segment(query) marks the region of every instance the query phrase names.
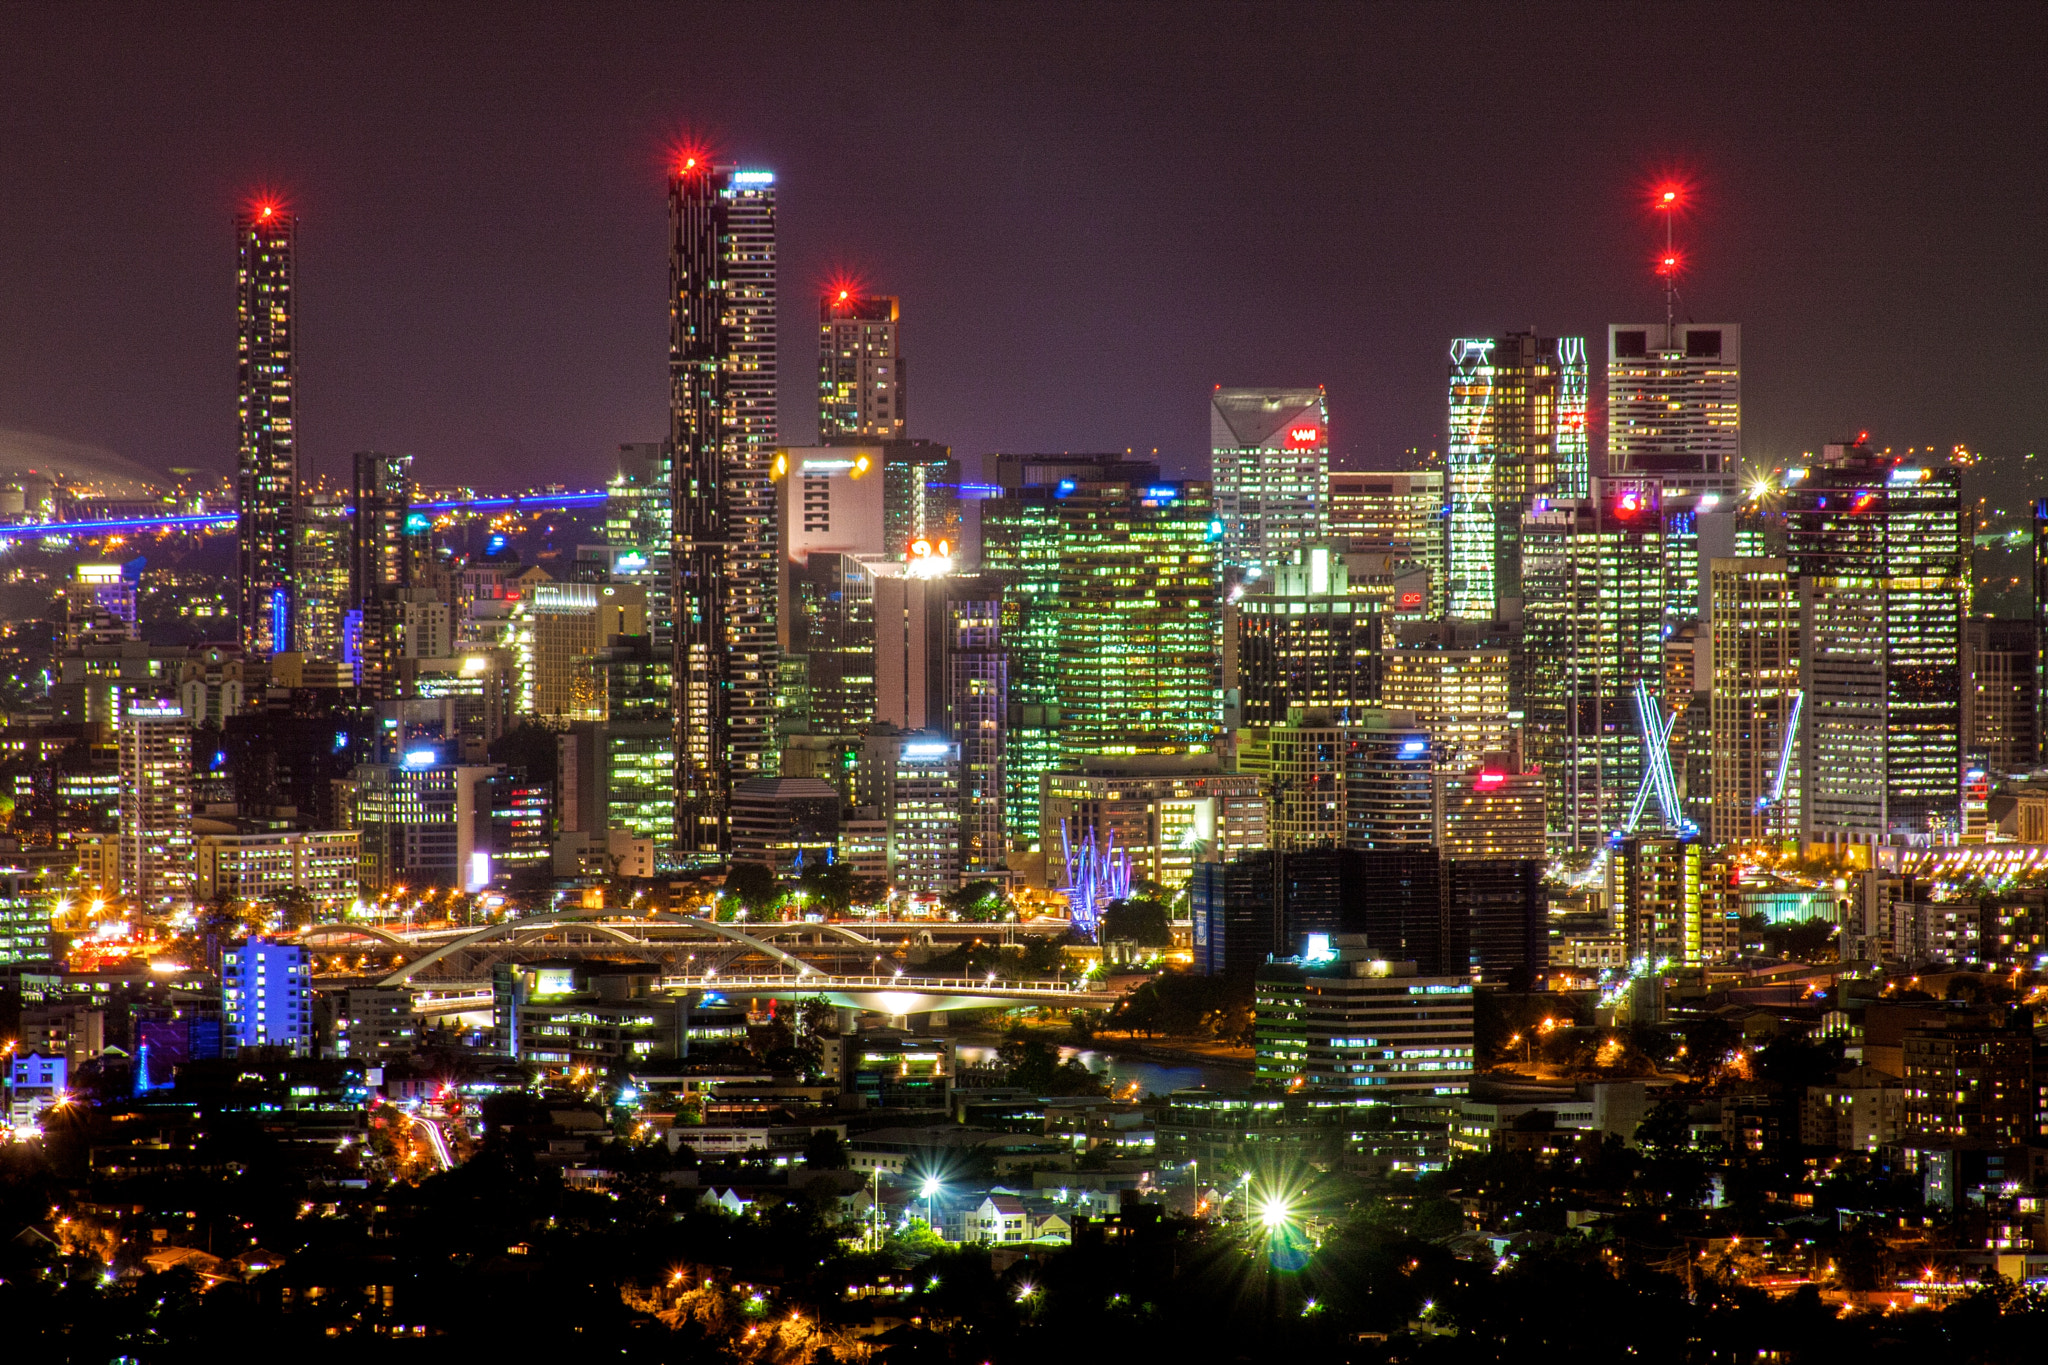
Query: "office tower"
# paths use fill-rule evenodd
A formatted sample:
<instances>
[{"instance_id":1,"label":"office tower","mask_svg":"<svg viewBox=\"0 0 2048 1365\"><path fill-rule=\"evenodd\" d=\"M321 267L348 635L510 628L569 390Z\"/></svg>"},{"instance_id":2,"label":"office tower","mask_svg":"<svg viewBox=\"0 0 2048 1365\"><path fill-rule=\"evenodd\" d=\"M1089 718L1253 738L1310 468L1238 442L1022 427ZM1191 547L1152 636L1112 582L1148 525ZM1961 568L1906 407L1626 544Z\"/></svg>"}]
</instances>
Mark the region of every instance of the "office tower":
<instances>
[{"instance_id":1,"label":"office tower","mask_svg":"<svg viewBox=\"0 0 2048 1365\"><path fill-rule=\"evenodd\" d=\"M880 447L885 472L883 545L888 558L899 561L930 557L961 559L963 555L964 526L960 493L960 467L947 445L922 439L890 441Z\"/></svg>"},{"instance_id":2,"label":"office tower","mask_svg":"<svg viewBox=\"0 0 2048 1365\"><path fill-rule=\"evenodd\" d=\"M293 514L299 486L294 419L295 373L293 284L296 216L263 203L237 215L238 419L238 463L237 467L240 639L246 651L262 655L290 649L292 640L293 566Z\"/></svg>"},{"instance_id":3,"label":"office tower","mask_svg":"<svg viewBox=\"0 0 2048 1365\"><path fill-rule=\"evenodd\" d=\"M1519 545L1523 518L1537 498L1576 500L1588 495L1590 475L1587 418L1587 365L1583 337L1548 338L1529 333L1509 333L1497 339L1454 340L1450 351L1445 536L1448 615L1487 621L1511 616L1522 595Z\"/></svg>"},{"instance_id":4,"label":"office tower","mask_svg":"<svg viewBox=\"0 0 2048 1365\"><path fill-rule=\"evenodd\" d=\"M1421 565L1429 576L1421 616L1435 617L1443 615L1445 591L1444 556L1445 479L1442 469L1331 473L1329 504L1332 536L1347 542L1351 553L1384 555L1395 565Z\"/></svg>"},{"instance_id":5,"label":"office tower","mask_svg":"<svg viewBox=\"0 0 2048 1365\"><path fill-rule=\"evenodd\" d=\"M1380 701L1383 631L1382 618L1374 603L1353 597L1344 558L1325 545L1295 548L1289 558L1226 600L1223 610L1223 679L1226 726L1283 724L1292 707L1329 711L1340 725Z\"/></svg>"},{"instance_id":6,"label":"office tower","mask_svg":"<svg viewBox=\"0 0 2048 1365\"><path fill-rule=\"evenodd\" d=\"M884 558L884 473L879 449L822 447L778 449L771 465L779 543L776 621L785 692L781 709L791 715L784 728L850 734L872 716L872 573L868 566Z\"/></svg>"},{"instance_id":7,"label":"office tower","mask_svg":"<svg viewBox=\"0 0 2048 1365\"><path fill-rule=\"evenodd\" d=\"M781 880L795 879L805 867L830 864L834 859L841 828L842 809L847 803L839 789L818 777L751 778L735 784L731 807L732 861L753 863L771 868Z\"/></svg>"},{"instance_id":8,"label":"office tower","mask_svg":"<svg viewBox=\"0 0 2048 1365\"><path fill-rule=\"evenodd\" d=\"M1977 618L1964 623L1965 684L1963 697L1965 759L1984 768L1987 773L2007 776L2031 771L2038 748L2036 635L2032 621Z\"/></svg>"},{"instance_id":9,"label":"office tower","mask_svg":"<svg viewBox=\"0 0 2048 1365\"><path fill-rule=\"evenodd\" d=\"M1611 475L1655 477L1663 484L1668 499L1675 490L1732 493L1741 470L1740 327L1733 323L1615 324L1608 328L1607 402L1608 410L1608 471Z\"/></svg>"},{"instance_id":10,"label":"office tower","mask_svg":"<svg viewBox=\"0 0 2048 1365\"><path fill-rule=\"evenodd\" d=\"M1541 990L1548 971L1548 899L1543 880L1545 864L1541 855L1530 858L1465 858L1444 860L1441 871L1445 913L1446 973L1466 975L1471 981L1516 991Z\"/></svg>"},{"instance_id":11,"label":"office tower","mask_svg":"<svg viewBox=\"0 0 2048 1365\"><path fill-rule=\"evenodd\" d=\"M1799 594L1786 560L1774 558L1717 558L1711 561L1711 683L1708 688L1711 797L1708 831L1715 844L1795 837L1799 830L1802 782L1794 714L1803 708L1800 680Z\"/></svg>"},{"instance_id":12,"label":"office tower","mask_svg":"<svg viewBox=\"0 0 2048 1365\"><path fill-rule=\"evenodd\" d=\"M1014 847L1029 849L1039 841L1039 784L1045 772L1075 770L1083 757L1209 752L1220 731L1221 688L1215 530L1208 484L1083 482L1062 476L1055 484L1021 486L983 505L983 565L1003 586L1001 629L1010 654L1011 718L1003 781L1006 822Z\"/></svg>"},{"instance_id":13,"label":"office tower","mask_svg":"<svg viewBox=\"0 0 2048 1365\"><path fill-rule=\"evenodd\" d=\"M1808 843L1880 843L1894 836L1939 838L1962 833L1962 625L1970 593L1968 520L1960 496L1960 470L1911 465L1859 445L1830 445L1803 477L1788 476L1784 496L1788 565L1802 583L1801 662L1805 707L1801 728L1801 770L1805 780L1802 837Z\"/></svg>"},{"instance_id":14,"label":"office tower","mask_svg":"<svg viewBox=\"0 0 2048 1365\"><path fill-rule=\"evenodd\" d=\"M311 965L304 946L252 938L223 952L221 966L224 1046L230 1051L281 1048L299 1057L311 1054L313 1043L313 1021Z\"/></svg>"},{"instance_id":15,"label":"office tower","mask_svg":"<svg viewBox=\"0 0 2048 1365\"><path fill-rule=\"evenodd\" d=\"M105 646L139 639L139 581L146 562L139 556L124 563L81 563L75 566L73 582L64 589L65 622L64 647L75 654L88 645Z\"/></svg>"},{"instance_id":16,"label":"office tower","mask_svg":"<svg viewBox=\"0 0 2048 1365\"><path fill-rule=\"evenodd\" d=\"M447 762L437 748L423 747L404 753L396 763L358 764L348 782L346 820L360 832L361 884L367 891L382 891L394 886L418 887L437 886L475 890L490 885L491 780L499 769Z\"/></svg>"},{"instance_id":17,"label":"office tower","mask_svg":"<svg viewBox=\"0 0 2048 1365\"><path fill-rule=\"evenodd\" d=\"M1345 845L1350 848L1369 850L1425 846L1435 843L1438 813L1432 739L1412 712L1370 711L1357 718L1345 733Z\"/></svg>"},{"instance_id":18,"label":"office tower","mask_svg":"<svg viewBox=\"0 0 2048 1365\"><path fill-rule=\"evenodd\" d=\"M1216 518L1223 524L1221 559L1226 570L1244 572L1285 563L1293 550L1328 539L1329 434L1325 390L1318 388L1260 389L1215 389L1211 413L1211 449Z\"/></svg>"},{"instance_id":19,"label":"office tower","mask_svg":"<svg viewBox=\"0 0 2048 1365\"><path fill-rule=\"evenodd\" d=\"M1243 728L1236 734L1238 771L1257 776L1267 803L1268 848L1281 852L1343 847L1347 841L1346 729L1327 714L1296 711L1288 723Z\"/></svg>"},{"instance_id":20,"label":"office tower","mask_svg":"<svg viewBox=\"0 0 2048 1365\"><path fill-rule=\"evenodd\" d=\"M810 554L804 563L785 566L787 592L781 625L787 635L784 674L793 681L783 702L791 733L831 736L852 736L876 718L876 635L874 563L846 554L821 552Z\"/></svg>"},{"instance_id":21,"label":"office tower","mask_svg":"<svg viewBox=\"0 0 2048 1365\"><path fill-rule=\"evenodd\" d=\"M656 649L673 652L675 617L673 593L673 451L667 442L633 442L619 445L615 476L607 486L605 535L615 552L611 557L610 577L640 583L646 590L648 632Z\"/></svg>"},{"instance_id":22,"label":"office tower","mask_svg":"<svg viewBox=\"0 0 2048 1365\"><path fill-rule=\"evenodd\" d=\"M47 963L52 960L53 940L53 898L41 893L34 884L36 878L23 869L0 869L0 970L24 963Z\"/></svg>"},{"instance_id":23,"label":"office tower","mask_svg":"<svg viewBox=\"0 0 2048 1365\"><path fill-rule=\"evenodd\" d=\"M192 822L192 724L180 703L136 698L128 703L121 717L118 741L120 781L119 810L120 893L139 907L154 910L191 904L192 894L193 845Z\"/></svg>"},{"instance_id":24,"label":"office tower","mask_svg":"<svg viewBox=\"0 0 2048 1365\"><path fill-rule=\"evenodd\" d=\"M557 737L557 807L560 832L584 836L585 846L603 850L614 831L626 831L632 838L651 841L658 860L672 845L674 834L673 801L674 755L671 728L664 717L644 720L616 719L576 721Z\"/></svg>"},{"instance_id":25,"label":"office tower","mask_svg":"<svg viewBox=\"0 0 2048 1365\"><path fill-rule=\"evenodd\" d=\"M1261 1085L1350 1091L1360 1100L1390 1102L1396 1099L1464 1095L1473 1074L1473 985L1462 975L1424 976L1413 962L1390 961L1368 935L1319 936L1297 955L1259 968L1255 979L1254 1016L1256 1078Z\"/></svg>"},{"instance_id":26,"label":"office tower","mask_svg":"<svg viewBox=\"0 0 2048 1365\"><path fill-rule=\"evenodd\" d=\"M1593 499L1556 502L1524 519L1522 536L1525 652L1528 678L1524 700L1527 757L1545 772L1549 806L1548 829L1556 846L1579 854L1597 848L1625 821L1643 776L1645 756L1638 690L1642 684L1655 707L1662 689L1664 584L1658 487L1654 480L1597 480Z\"/></svg>"},{"instance_id":27,"label":"office tower","mask_svg":"<svg viewBox=\"0 0 2048 1365\"><path fill-rule=\"evenodd\" d=\"M857 784L861 803L879 813L887 829L887 877L891 886L919 899L936 898L960 886L961 850L960 746L931 730L904 731L889 725L877 725L862 737Z\"/></svg>"},{"instance_id":28,"label":"office tower","mask_svg":"<svg viewBox=\"0 0 2048 1365\"><path fill-rule=\"evenodd\" d=\"M536 585L522 603L524 624L515 664L518 713L559 721L606 719L608 698L602 682L585 661L619 638L646 634L644 591L638 585L618 583L545 582Z\"/></svg>"},{"instance_id":29,"label":"office tower","mask_svg":"<svg viewBox=\"0 0 2048 1365\"><path fill-rule=\"evenodd\" d=\"M677 164L669 181L671 338L670 342L678 771L677 848L685 854L714 855L725 844L726 806L731 781L774 774L776 755L775 497L770 473L777 440L775 176L691 156Z\"/></svg>"},{"instance_id":30,"label":"office tower","mask_svg":"<svg viewBox=\"0 0 2048 1365\"><path fill-rule=\"evenodd\" d=\"M1418 725L1429 734L1439 771L1464 772L1481 762L1486 754L1505 750L1521 717L1511 709L1514 651L1507 636L1463 622L1402 623L1385 658L1380 699L1389 710L1413 713Z\"/></svg>"},{"instance_id":31,"label":"office tower","mask_svg":"<svg viewBox=\"0 0 2048 1365\"><path fill-rule=\"evenodd\" d=\"M297 504L293 574L297 585L294 649L308 658L335 661L343 659L348 614L357 608L352 591L353 523L347 499L337 493L315 492L302 497Z\"/></svg>"},{"instance_id":32,"label":"office tower","mask_svg":"<svg viewBox=\"0 0 2048 1365\"><path fill-rule=\"evenodd\" d=\"M1731 866L1709 857L1698 838L1643 834L1622 840L1615 848L1608 869L1609 895L1628 961L1639 965L1707 963L1720 959L1739 945L1738 904Z\"/></svg>"},{"instance_id":33,"label":"office tower","mask_svg":"<svg viewBox=\"0 0 2048 1365\"><path fill-rule=\"evenodd\" d=\"M1228 861L1243 851L1266 847L1265 804L1257 774L1225 773L1214 758L1200 755L1086 759L1079 771L1049 773L1044 777L1041 842L1047 852L1047 884L1064 883L1061 852L1092 844L1099 851L1113 848L1131 859L1133 880L1149 880L1176 891L1186 884L1196 863Z\"/></svg>"},{"instance_id":34,"label":"office tower","mask_svg":"<svg viewBox=\"0 0 2048 1365\"><path fill-rule=\"evenodd\" d=\"M2048 499L2036 499L2032 506L2033 625L2035 634L2036 715L2038 720L2036 763L2048 761Z\"/></svg>"},{"instance_id":35,"label":"office tower","mask_svg":"<svg viewBox=\"0 0 2048 1365\"><path fill-rule=\"evenodd\" d=\"M913 576L906 572L883 572L873 580L873 626L869 656L873 718L900 729L934 731L959 745L963 864L969 875L993 872L1005 866L1004 776L1010 700L1010 658L1002 626L1003 587L994 575Z\"/></svg>"},{"instance_id":36,"label":"office tower","mask_svg":"<svg viewBox=\"0 0 2048 1365\"><path fill-rule=\"evenodd\" d=\"M395 456L374 452L357 452L353 460L353 520L350 579L354 621L344 618L343 659L355 664L358 683L375 697L396 697L402 684L399 660L408 655L408 624L417 625L420 612L444 600L432 586L432 521L426 514L412 511L411 456Z\"/></svg>"},{"instance_id":37,"label":"office tower","mask_svg":"<svg viewBox=\"0 0 2048 1365\"><path fill-rule=\"evenodd\" d=\"M1227 863L1197 863L1189 883L1196 970L1246 982L1269 956L1296 950L1307 934L1363 933L1376 952L1396 961L1411 960L1432 975L1443 968L1445 941L1439 860L1434 848L1400 847L1372 850L1328 848L1286 853L1269 850L1248 852Z\"/></svg>"},{"instance_id":38,"label":"office tower","mask_svg":"<svg viewBox=\"0 0 2048 1365\"><path fill-rule=\"evenodd\" d=\"M1507 751L1487 755L1478 766L1459 772L1438 774L1440 816L1436 842L1446 862L1481 860L1543 860L1546 856L1546 785L1542 771L1523 762L1519 735Z\"/></svg>"},{"instance_id":39,"label":"office tower","mask_svg":"<svg viewBox=\"0 0 2048 1365\"><path fill-rule=\"evenodd\" d=\"M905 373L899 345L899 300L892 296L860 296L845 288L824 294L820 301L819 400L819 438L822 444L899 440L905 433Z\"/></svg>"}]
</instances>

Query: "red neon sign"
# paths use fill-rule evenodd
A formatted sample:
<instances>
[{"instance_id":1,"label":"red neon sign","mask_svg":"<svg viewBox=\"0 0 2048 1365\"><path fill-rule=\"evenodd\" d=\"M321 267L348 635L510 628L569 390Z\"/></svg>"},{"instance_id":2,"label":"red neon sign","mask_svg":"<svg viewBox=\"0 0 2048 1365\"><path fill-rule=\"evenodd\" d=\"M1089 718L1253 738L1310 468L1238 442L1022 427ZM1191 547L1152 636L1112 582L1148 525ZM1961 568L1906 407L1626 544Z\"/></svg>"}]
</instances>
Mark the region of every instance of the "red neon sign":
<instances>
[{"instance_id":1,"label":"red neon sign","mask_svg":"<svg viewBox=\"0 0 2048 1365\"><path fill-rule=\"evenodd\" d=\"M1399 606L1403 608L1421 607L1423 600L1423 594L1415 591L1405 591L1399 595Z\"/></svg>"},{"instance_id":2,"label":"red neon sign","mask_svg":"<svg viewBox=\"0 0 2048 1365\"><path fill-rule=\"evenodd\" d=\"M1320 427L1313 425L1294 426L1287 431L1286 446L1293 449L1316 447L1320 442L1322 435Z\"/></svg>"},{"instance_id":3,"label":"red neon sign","mask_svg":"<svg viewBox=\"0 0 2048 1365\"><path fill-rule=\"evenodd\" d=\"M1506 774L1498 771L1482 771L1476 775L1476 785L1483 788L1488 788L1500 785L1506 780Z\"/></svg>"}]
</instances>

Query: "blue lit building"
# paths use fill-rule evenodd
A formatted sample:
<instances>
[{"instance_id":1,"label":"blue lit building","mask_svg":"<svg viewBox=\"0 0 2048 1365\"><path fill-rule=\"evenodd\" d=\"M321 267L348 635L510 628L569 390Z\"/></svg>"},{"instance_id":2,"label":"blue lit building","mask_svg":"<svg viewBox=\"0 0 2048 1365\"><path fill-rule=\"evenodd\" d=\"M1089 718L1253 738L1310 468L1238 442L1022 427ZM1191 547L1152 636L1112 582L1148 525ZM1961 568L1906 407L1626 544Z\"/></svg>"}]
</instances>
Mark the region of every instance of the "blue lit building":
<instances>
[{"instance_id":1,"label":"blue lit building","mask_svg":"<svg viewBox=\"0 0 2048 1365\"><path fill-rule=\"evenodd\" d=\"M304 947L253 938L224 952L221 970L225 1040L230 1049L286 1048L296 1055L309 1055L312 1049L312 1010L311 967Z\"/></svg>"}]
</instances>

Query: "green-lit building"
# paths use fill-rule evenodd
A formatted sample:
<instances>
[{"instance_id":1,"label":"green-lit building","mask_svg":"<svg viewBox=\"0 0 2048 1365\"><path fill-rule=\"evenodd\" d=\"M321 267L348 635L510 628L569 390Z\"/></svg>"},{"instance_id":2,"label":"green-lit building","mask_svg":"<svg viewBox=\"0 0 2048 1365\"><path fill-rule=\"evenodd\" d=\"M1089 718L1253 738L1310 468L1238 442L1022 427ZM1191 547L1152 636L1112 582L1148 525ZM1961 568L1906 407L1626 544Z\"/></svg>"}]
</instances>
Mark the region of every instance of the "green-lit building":
<instances>
[{"instance_id":1,"label":"green-lit building","mask_svg":"<svg viewBox=\"0 0 2048 1365\"><path fill-rule=\"evenodd\" d=\"M1004 582L1002 633L1011 651L1011 691L1005 778L1005 821L1012 849L1029 850L1040 843L1040 779L1049 772L1078 769L1081 758L1208 752L1220 733L1222 692L1217 553L1221 536L1207 483L1132 479L1105 461L1100 482L1071 476L1011 485L983 506L983 567Z\"/></svg>"},{"instance_id":2,"label":"green-lit building","mask_svg":"<svg viewBox=\"0 0 2048 1365\"><path fill-rule=\"evenodd\" d=\"M1523 518L1521 542L1526 678L1524 704L1528 756L1545 773L1548 832L1554 850L1584 853L1594 849L1625 821L1643 775L1644 749L1635 692L1642 681L1661 705L1664 663L1664 558L1659 486L1655 479L1598 479L1591 499L1551 503Z\"/></svg>"}]
</instances>

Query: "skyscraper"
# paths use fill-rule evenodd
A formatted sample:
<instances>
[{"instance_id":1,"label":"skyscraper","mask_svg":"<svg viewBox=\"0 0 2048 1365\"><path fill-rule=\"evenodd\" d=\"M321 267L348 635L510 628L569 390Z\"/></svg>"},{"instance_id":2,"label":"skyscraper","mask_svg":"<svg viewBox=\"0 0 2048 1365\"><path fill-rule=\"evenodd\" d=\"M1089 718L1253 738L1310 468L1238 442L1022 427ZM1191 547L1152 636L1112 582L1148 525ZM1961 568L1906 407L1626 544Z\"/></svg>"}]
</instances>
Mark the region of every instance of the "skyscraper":
<instances>
[{"instance_id":1,"label":"skyscraper","mask_svg":"<svg viewBox=\"0 0 2048 1365\"><path fill-rule=\"evenodd\" d=\"M1800 705L1799 594L1784 559L1743 557L1711 560L1712 680L1708 688L1711 791L1709 833L1715 844L1788 837L1799 830L1801 784L1796 734L1787 734Z\"/></svg>"},{"instance_id":2,"label":"skyscraper","mask_svg":"<svg viewBox=\"0 0 2048 1365\"><path fill-rule=\"evenodd\" d=\"M619 445L616 474L607 487L606 542L626 552L611 559L613 576L629 575L647 589L647 631L654 648L672 653L675 623L672 556L673 530L673 454L666 442L633 442Z\"/></svg>"},{"instance_id":3,"label":"skyscraper","mask_svg":"<svg viewBox=\"0 0 2048 1365\"><path fill-rule=\"evenodd\" d=\"M1561 848L1580 853L1597 847L1624 822L1642 777L1645 754L1636 688L1643 683L1655 705L1663 690L1664 648L1662 629L1664 594L1661 517L1655 480L1602 480L1591 499L1554 503L1523 518L1521 550L1525 619L1527 753L1546 775L1549 834Z\"/></svg>"},{"instance_id":4,"label":"skyscraper","mask_svg":"<svg viewBox=\"0 0 2048 1365\"><path fill-rule=\"evenodd\" d=\"M904 437L906 420L904 363L899 348L899 301L894 296L859 296L846 288L826 293L820 300L819 406L819 440L824 444L894 440Z\"/></svg>"},{"instance_id":5,"label":"skyscraper","mask_svg":"<svg viewBox=\"0 0 2048 1365\"><path fill-rule=\"evenodd\" d=\"M1287 560L1291 551L1328 538L1329 434L1325 390L1318 388L1258 389L1216 389L1211 403L1212 469L1217 518L1223 523L1222 563L1227 570L1265 569Z\"/></svg>"},{"instance_id":6,"label":"skyscraper","mask_svg":"<svg viewBox=\"0 0 2048 1365\"><path fill-rule=\"evenodd\" d=\"M1740 472L1741 444L1740 387L1740 326L1730 323L1615 324L1608 327L1608 470L1612 475L1656 476L1668 490L1732 493Z\"/></svg>"},{"instance_id":7,"label":"skyscraper","mask_svg":"<svg viewBox=\"0 0 2048 1365\"><path fill-rule=\"evenodd\" d=\"M1788 560L1801 585L1802 686L1806 696L1800 758L1805 784L1802 836L1807 842L1854 844L1961 834L1962 625L1969 598L1970 533L1957 469L1912 465L1859 444L1825 446L1821 460L1807 470L1788 472L1784 498Z\"/></svg>"},{"instance_id":8,"label":"skyscraper","mask_svg":"<svg viewBox=\"0 0 2048 1365\"><path fill-rule=\"evenodd\" d=\"M1082 482L1064 477L1052 485L1029 484L983 504L984 566L1004 584L1000 630L1011 657L1011 719L1005 763L1005 814L1013 843L1026 849L1039 841L1040 778L1052 771L1078 771L1082 757L1209 752L1220 731L1221 692L1215 522L1207 483Z\"/></svg>"},{"instance_id":9,"label":"skyscraper","mask_svg":"<svg viewBox=\"0 0 2048 1365\"><path fill-rule=\"evenodd\" d=\"M193 887L194 849L192 829L191 721L177 701L140 699L130 701L121 718L118 742L120 777L119 852L121 894L139 907L153 909L190 904Z\"/></svg>"},{"instance_id":10,"label":"skyscraper","mask_svg":"<svg viewBox=\"0 0 2048 1365\"><path fill-rule=\"evenodd\" d=\"M296 217L266 202L237 215L238 419L237 473L239 565L238 602L241 642L252 653L268 654L292 648L293 558L294 512L298 481L294 418L295 373L293 284Z\"/></svg>"},{"instance_id":11,"label":"skyscraper","mask_svg":"<svg viewBox=\"0 0 2048 1365\"><path fill-rule=\"evenodd\" d=\"M1226 724L1252 726L1285 724L1291 707L1331 711L1339 724L1350 724L1361 709L1380 704L1383 625L1375 603L1351 595L1343 557L1324 545L1298 551L1250 586L1257 589L1227 601L1224 607L1223 672Z\"/></svg>"},{"instance_id":12,"label":"skyscraper","mask_svg":"<svg viewBox=\"0 0 2048 1365\"><path fill-rule=\"evenodd\" d=\"M1386 555L1393 565L1420 564L1428 571L1428 583L1421 615L1433 618L1444 614L1444 475L1441 469L1404 471L1332 473L1330 480L1331 535L1346 542L1351 552ZM1397 610L1412 610L1398 602Z\"/></svg>"},{"instance_id":13,"label":"skyscraper","mask_svg":"<svg viewBox=\"0 0 2048 1365\"><path fill-rule=\"evenodd\" d=\"M669 181L673 508L677 711L678 853L713 855L725 844L726 806L732 780L775 773L776 764L775 697L777 684L775 506L771 469L776 441L776 197L774 173L714 164L702 155L681 158Z\"/></svg>"},{"instance_id":14,"label":"skyscraper","mask_svg":"<svg viewBox=\"0 0 2048 1365\"><path fill-rule=\"evenodd\" d=\"M347 615L356 608L352 593L352 518L344 496L319 491L302 498L298 503L294 563L295 592L294 649L311 658L337 661L343 659Z\"/></svg>"},{"instance_id":15,"label":"skyscraper","mask_svg":"<svg viewBox=\"0 0 2048 1365\"><path fill-rule=\"evenodd\" d=\"M1532 333L1509 333L1497 339L1458 339L1451 344L1449 376L1446 539L1447 613L1456 618L1499 619L1521 596L1519 545L1522 518L1537 497L1576 501L1589 492L1588 371L1583 337L1541 337Z\"/></svg>"}]
</instances>

